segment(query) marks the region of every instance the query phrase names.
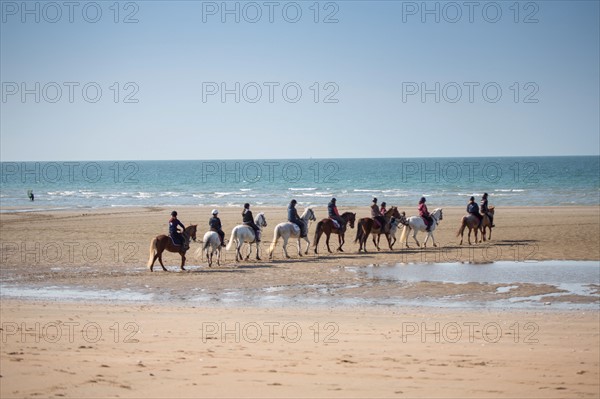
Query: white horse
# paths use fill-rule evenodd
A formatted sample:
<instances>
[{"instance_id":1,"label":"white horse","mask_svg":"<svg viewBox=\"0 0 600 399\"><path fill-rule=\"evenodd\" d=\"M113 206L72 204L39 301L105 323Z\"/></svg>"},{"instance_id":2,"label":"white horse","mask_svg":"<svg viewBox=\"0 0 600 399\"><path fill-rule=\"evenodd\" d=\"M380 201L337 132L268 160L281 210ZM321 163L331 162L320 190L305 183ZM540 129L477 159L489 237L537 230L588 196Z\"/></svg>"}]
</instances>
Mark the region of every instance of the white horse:
<instances>
[{"instance_id":1,"label":"white horse","mask_svg":"<svg viewBox=\"0 0 600 399\"><path fill-rule=\"evenodd\" d=\"M404 226L400 240L401 242L404 241L407 248L409 248L408 241L408 235L412 229L413 231L414 229L413 238L418 246L421 246L416 238L417 233L421 231L426 231L426 225L421 216L413 216L407 219L408 224ZM423 248L425 248L430 235L433 241L433 246L436 247L435 239L432 233L443 218L442 208L437 208L430 214L433 220L429 231L425 240L423 244Z\"/></svg>"},{"instance_id":2,"label":"white horse","mask_svg":"<svg viewBox=\"0 0 600 399\"><path fill-rule=\"evenodd\" d=\"M274 236L269 251L269 258L272 259L273 252L280 237L283 238L283 247L286 258L290 258L288 254L286 246L287 246L289 238L297 238L298 255L302 256L301 252L300 229L295 223L289 222L284 222L277 225L274 230ZM304 223L306 227L306 231L307 235L302 238L307 242L306 255L310 246L310 242L308 238L308 232L309 222L316 220L313 210L309 207L303 213L300 218Z\"/></svg>"},{"instance_id":3,"label":"white horse","mask_svg":"<svg viewBox=\"0 0 600 399\"><path fill-rule=\"evenodd\" d=\"M260 261L259 252L259 245L255 242L256 239L254 231L250 226L244 225L239 225L234 227L231 233L230 239L226 248L229 252L235 242L236 248L236 262L238 262L242 257L240 250L244 243L249 243L249 250L245 260L248 260L252 251L252 244L256 244L256 259ZM260 231L267 226L267 222L264 213L260 212L255 219L255 224L259 227Z\"/></svg>"},{"instance_id":4,"label":"white horse","mask_svg":"<svg viewBox=\"0 0 600 399\"><path fill-rule=\"evenodd\" d=\"M216 252L217 256L217 263L220 267L221 251L221 243L220 238L217 232L209 231L204 234L203 240L203 246L196 251L196 257L202 256L203 252L206 254L206 258L208 262L208 266L211 267L212 266L213 256Z\"/></svg>"}]
</instances>

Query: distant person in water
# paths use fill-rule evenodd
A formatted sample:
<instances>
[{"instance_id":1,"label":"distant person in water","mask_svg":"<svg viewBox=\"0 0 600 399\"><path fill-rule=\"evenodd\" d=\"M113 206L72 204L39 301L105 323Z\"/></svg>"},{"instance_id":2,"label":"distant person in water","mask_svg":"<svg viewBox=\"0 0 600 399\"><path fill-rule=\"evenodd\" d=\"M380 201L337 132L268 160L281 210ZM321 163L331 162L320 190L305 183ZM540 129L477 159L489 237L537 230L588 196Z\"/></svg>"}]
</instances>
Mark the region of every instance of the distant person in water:
<instances>
[{"instance_id":1,"label":"distant person in water","mask_svg":"<svg viewBox=\"0 0 600 399\"><path fill-rule=\"evenodd\" d=\"M482 197L482 199L480 203L480 209L481 213L487 215L490 221L491 228L496 226L493 223L493 217L494 216L489 213L488 199L488 193L484 193Z\"/></svg>"},{"instance_id":2,"label":"distant person in water","mask_svg":"<svg viewBox=\"0 0 600 399\"><path fill-rule=\"evenodd\" d=\"M466 209L467 213L473 215L477 217L479 221L479 228L481 225L483 217L480 213L479 211L479 207L475 201L475 199L472 195L469 200L469 202Z\"/></svg>"},{"instance_id":3,"label":"distant person in water","mask_svg":"<svg viewBox=\"0 0 600 399\"><path fill-rule=\"evenodd\" d=\"M425 197L421 197L418 207L419 215L425 220L426 226L426 231L428 231L429 232L433 221L431 216L430 216L429 212L425 203L426 202L426 198Z\"/></svg>"},{"instance_id":4,"label":"distant person in water","mask_svg":"<svg viewBox=\"0 0 600 399\"><path fill-rule=\"evenodd\" d=\"M212 212L212 216L210 220L209 219L209 224L211 231L217 232L220 238L221 244L222 247L226 247L225 246L224 240L225 234L222 229L222 225L219 217L218 216L218 210L213 208Z\"/></svg>"},{"instance_id":5,"label":"distant person in water","mask_svg":"<svg viewBox=\"0 0 600 399\"><path fill-rule=\"evenodd\" d=\"M185 240L183 236L178 229L179 225L185 231L185 226L178 220L176 211L171 211L171 217L169 221L169 235L173 240L175 244L180 245L185 245Z\"/></svg>"},{"instance_id":6,"label":"distant person in water","mask_svg":"<svg viewBox=\"0 0 600 399\"><path fill-rule=\"evenodd\" d=\"M28 199L29 197L30 201L34 201L34 194L32 190L29 190L28 195Z\"/></svg>"},{"instance_id":7,"label":"distant person in water","mask_svg":"<svg viewBox=\"0 0 600 399\"><path fill-rule=\"evenodd\" d=\"M254 230L255 236L255 240L257 243L260 242L260 231L259 227L255 224L252 213L250 210L250 205L249 203L245 203L243 213L242 211L243 224L248 226L252 228Z\"/></svg>"}]
</instances>

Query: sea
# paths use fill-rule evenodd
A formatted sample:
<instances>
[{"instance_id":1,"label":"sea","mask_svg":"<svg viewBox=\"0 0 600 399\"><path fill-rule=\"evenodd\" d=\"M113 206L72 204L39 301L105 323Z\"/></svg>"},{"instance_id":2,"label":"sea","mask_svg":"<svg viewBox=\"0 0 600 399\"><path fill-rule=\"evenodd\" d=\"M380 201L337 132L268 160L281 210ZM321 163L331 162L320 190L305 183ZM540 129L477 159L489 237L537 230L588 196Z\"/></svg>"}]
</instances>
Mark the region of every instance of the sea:
<instances>
[{"instance_id":1,"label":"sea","mask_svg":"<svg viewBox=\"0 0 600 399\"><path fill-rule=\"evenodd\" d=\"M338 206L368 206L373 197L399 207L415 207L420 197L425 195L430 208L465 205L472 194L478 201L484 192L489 193L490 206L555 206L600 205L600 156L555 156L550 157L420 158L223 160L1 162L0 212L31 212L56 209L88 209L122 207L168 207L189 206L239 207L247 202L257 206L286 206L293 197L302 206L325 206L332 197L336 197ZM29 199L28 192L33 192L34 202Z\"/></svg>"}]
</instances>

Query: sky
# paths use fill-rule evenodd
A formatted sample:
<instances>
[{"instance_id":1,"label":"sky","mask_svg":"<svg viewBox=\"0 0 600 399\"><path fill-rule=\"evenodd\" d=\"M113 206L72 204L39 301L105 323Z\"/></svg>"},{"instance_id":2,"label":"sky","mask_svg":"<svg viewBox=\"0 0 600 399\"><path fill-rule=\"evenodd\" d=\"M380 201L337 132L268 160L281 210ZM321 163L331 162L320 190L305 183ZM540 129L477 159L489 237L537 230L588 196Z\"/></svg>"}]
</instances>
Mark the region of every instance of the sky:
<instances>
[{"instance_id":1,"label":"sky","mask_svg":"<svg viewBox=\"0 0 600 399\"><path fill-rule=\"evenodd\" d=\"M599 90L600 13L598 1L459 2L363 1L226 1L40 2L1 1L0 60L2 91L0 118L0 156L2 161L131 160L419 157L594 155L600 154Z\"/></svg>"}]
</instances>

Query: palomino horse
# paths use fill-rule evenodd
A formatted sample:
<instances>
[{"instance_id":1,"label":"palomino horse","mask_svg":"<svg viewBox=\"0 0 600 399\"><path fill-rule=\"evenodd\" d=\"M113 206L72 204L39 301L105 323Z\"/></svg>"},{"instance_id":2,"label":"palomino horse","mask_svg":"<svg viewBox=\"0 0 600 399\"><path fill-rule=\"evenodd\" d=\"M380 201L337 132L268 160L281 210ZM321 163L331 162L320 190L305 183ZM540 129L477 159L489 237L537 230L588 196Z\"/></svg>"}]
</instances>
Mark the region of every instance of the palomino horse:
<instances>
[{"instance_id":1,"label":"palomino horse","mask_svg":"<svg viewBox=\"0 0 600 399\"><path fill-rule=\"evenodd\" d=\"M158 259L161 266L164 271L167 271L162 260L162 253L166 250L170 252L175 252L181 254L181 270L185 270L184 266L186 258L185 254L189 246L190 237L194 241L196 241L196 237L197 225L191 225L186 228L182 234L185 240L184 245L174 245L172 239L168 236L164 235L160 235L153 239L150 245L149 253L149 260L147 265L152 273L155 261Z\"/></svg>"},{"instance_id":2,"label":"palomino horse","mask_svg":"<svg viewBox=\"0 0 600 399\"><path fill-rule=\"evenodd\" d=\"M483 214L483 217L481 222L481 226L479 226L479 219L474 215L469 214L463 217L461 221L461 225L456 235L462 237L459 245L463 245L463 237L465 228L468 227L468 242L471 246L471 241L470 239L472 230L475 230L474 234L475 238L475 243L486 241L485 233L487 228L489 227L489 235L488 240L491 239L491 233L492 229L490 220L487 214ZM492 205L489 209L489 213L493 216L494 212L494 208ZM481 228L482 239L480 241L478 238L478 233Z\"/></svg>"},{"instance_id":3,"label":"palomino horse","mask_svg":"<svg viewBox=\"0 0 600 399\"><path fill-rule=\"evenodd\" d=\"M209 231L204 234L203 240L203 246L196 251L196 256L201 256L204 251L208 262L208 266L212 267L213 257L216 252L217 256L217 265L220 266L221 250L221 243L220 238L218 233L214 231Z\"/></svg>"},{"instance_id":4,"label":"palomino horse","mask_svg":"<svg viewBox=\"0 0 600 399\"><path fill-rule=\"evenodd\" d=\"M236 262L238 262L242 257L240 250L244 243L249 243L249 250L245 260L248 260L252 251L252 244L256 244L256 259L260 261L259 252L259 246L256 242L256 239L254 231L251 226L243 225L239 225L234 227L231 234L229 243L228 243L226 248L229 252L235 242L236 248ZM268 225L264 213L260 212L255 219L255 223L259 228L261 230Z\"/></svg>"},{"instance_id":5,"label":"palomino horse","mask_svg":"<svg viewBox=\"0 0 600 399\"><path fill-rule=\"evenodd\" d=\"M352 229L354 225L356 217L356 213L346 212L339 217L344 221L343 226L340 226L340 229L336 228L333 221L330 218L324 219L317 223L314 240L314 250L315 254L318 253L318 244L321 236L324 232L326 235L326 243L329 253L332 253L329 244L330 235L333 233L338 234L339 242L339 246L337 250L343 252L342 247L345 241L344 234L345 227L348 223Z\"/></svg>"},{"instance_id":6,"label":"palomino horse","mask_svg":"<svg viewBox=\"0 0 600 399\"><path fill-rule=\"evenodd\" d=\"M421 216L414 216L407 219L408 223L404 226L400 240L405 242L406 247L409 248L408 241L408 235L412 229L413 231L414 229L413 238L419 247L420 245L416 237L417 233L421 231L426 231L426 226ZM430 236L433 241L433 246L436 247L435 239L433 233L437 226L443 218L442 208L437 208L430 214L433 220L429 231L423 245L424 249Z\"/></svg>"},{"instance_id":7,"label":"palomino horse","mask_svg":"<svg viewBox=\"0 0 600 399\"><path fill-rule=\"evenodd\" d=\"M375 227L375 220L370 217L363 218L358 221L355 242L359 242L359 252L363 251L367 253L366 244L369 234L373 234L372 240L378 251L380 250L377 239L381 233L386 236L391 251L392 248L389 232L384 229L389 224L392 217L399 219L402 217L397 208L394 206L387 210L384 216L385 222L385 226L379 226Z\"/></svg>"},{"instance_id":8,"label":"palomino horse","mask_svg":"<svg viewBox=\"0 0 600 399\"><path fill-rule=\"evenodd\" d=\"M289 238L297 238L298 255L302 256L301 250L300 229L297 225L291 222L284 222L277 225L274 230L274 236L269 251L269 258L272 259L273 252L280 237L283 238L283 248L286 258L290 259L286 248ZM309 206L303 213L300 218L304 223L306 227L307 236L302 238L307 242L306 255L310 246L310 242L308 238L308 234L309 222L316 220L313 210Z\"/></svg>"}]
</instances>

